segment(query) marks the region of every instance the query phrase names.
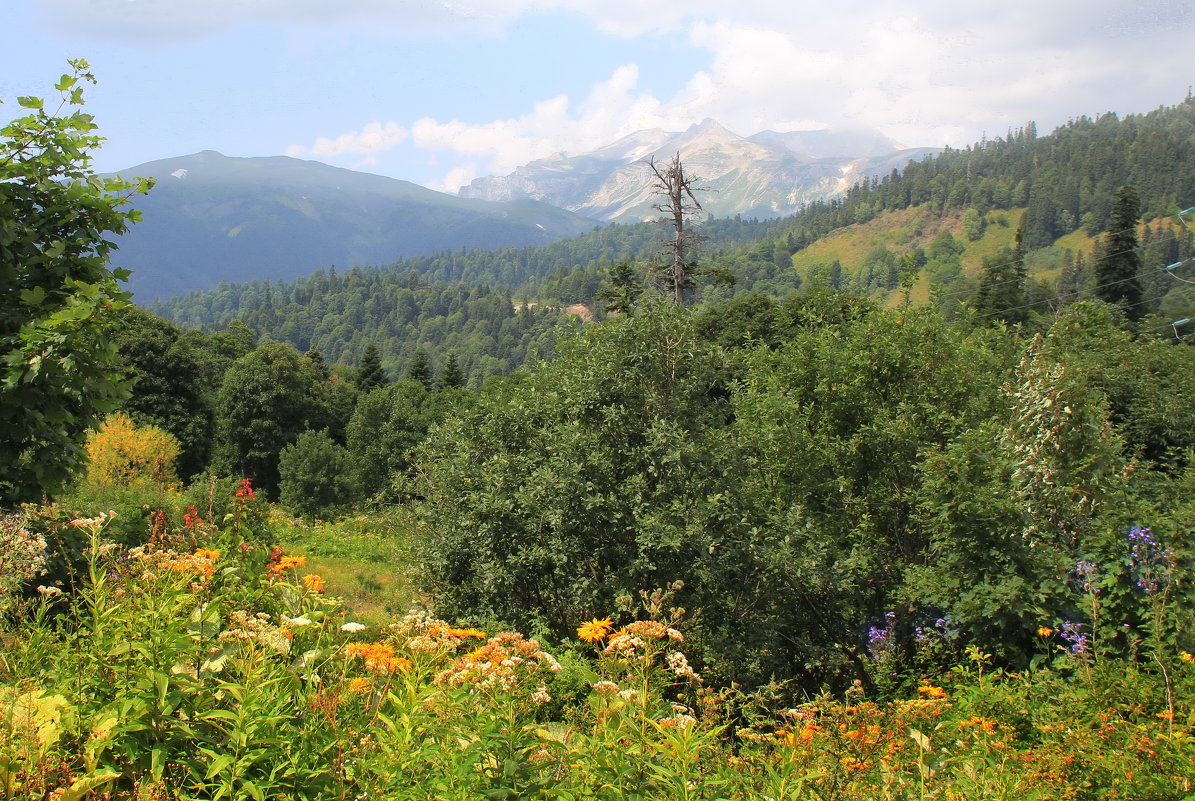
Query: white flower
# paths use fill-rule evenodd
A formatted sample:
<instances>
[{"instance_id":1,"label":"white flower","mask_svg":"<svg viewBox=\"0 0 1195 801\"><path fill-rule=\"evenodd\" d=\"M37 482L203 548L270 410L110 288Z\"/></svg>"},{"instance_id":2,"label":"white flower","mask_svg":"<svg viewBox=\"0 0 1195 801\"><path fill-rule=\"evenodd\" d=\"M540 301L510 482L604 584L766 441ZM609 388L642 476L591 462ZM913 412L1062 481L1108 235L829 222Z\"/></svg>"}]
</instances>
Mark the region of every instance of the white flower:
<instances>
[{"instance_id":1,"label":"white flower","mask_svg":"<svg viewBox=\"0 0 1195 801\"><path fill-rule=\"evenodd\" d=\"M290 618L283 615L282 618L284 623L292 627L303 627L312 624L311 620L301 616L294 618Z\"/></svg>"},{"instance_id":2,"label":"white flower","mask_svg":"<svg viewBox=\"0 0 1195 801\"><path fill-rule=\"evenodd\" d=\"M44 596L62 595L62 590L57 587L40 585L37 589L38 592Z\"/></svg>"},{"instance_id":3,"label":"white flower","mask_svg":"<svg viewBox=\"0 0 1195 801\"><path fill-rule=\"evenodd\" d=\"M341 625L340 629L345 632L355 633L364 630L367 626L356 622L347 622Z\"/></svg>"}]
</instances>

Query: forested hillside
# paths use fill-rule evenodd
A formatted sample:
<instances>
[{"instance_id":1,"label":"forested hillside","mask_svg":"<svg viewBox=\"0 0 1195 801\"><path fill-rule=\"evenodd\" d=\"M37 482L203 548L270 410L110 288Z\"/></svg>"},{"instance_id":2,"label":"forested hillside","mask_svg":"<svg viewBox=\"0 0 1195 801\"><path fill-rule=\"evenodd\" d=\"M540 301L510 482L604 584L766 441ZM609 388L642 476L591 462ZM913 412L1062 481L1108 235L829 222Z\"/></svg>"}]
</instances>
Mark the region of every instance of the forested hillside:
<instances>
[{"instance_id":1,"label":"forested hillside","mask_svg":"<svg viewBox=\"0 0 1195 801\"><path fill-rule=\"evenodd\" d=\"M1099 237L1107 228L1118 187L1134 185L1140 199L1143 314L1175 319L1195 313L1195 294L1160 268L1193 256L1192 233L1172 215L1195 204L1195 98L1142 115L1079 117L1047 136L1038 136L1034 125L915 163L882 179L860 183L840 200L813 203L797 215L777 221L707 220L698 229L705 238L698 256L702 268L722 280L694 286L694 299L711 304L759 291L781 298L810 284L897 301L904 281L920 303L933 299L949 314L965 302L994 317L1015 306L1044 317L1096 291L1098 268L1105 255ZM213 293L195 293L152 308L182 326L217 328L238 317L263 335L285 340L301 350L314 345L333 360L355 363L367 341L379 345L388 368L402 370L420 347L438 356L455 349L473 381L517 367L530 352L549 354L551 337L540 335L566 319L545 310L504 323L499 298L533 302L538 309L593 303L615 263L630 263L641 282L659 251L662 228L645 224L602 227L588 234L541 247L453 251L338 276L320 274L291 283L223 285ZM1017 290L979 298L984 273L1013 269L1023 273ZM487 314L495 324L479 326L478 305L464 302L478 293L493 294ZM436 282L464 282L468 288Z\"/></svg>"}]
</instances>

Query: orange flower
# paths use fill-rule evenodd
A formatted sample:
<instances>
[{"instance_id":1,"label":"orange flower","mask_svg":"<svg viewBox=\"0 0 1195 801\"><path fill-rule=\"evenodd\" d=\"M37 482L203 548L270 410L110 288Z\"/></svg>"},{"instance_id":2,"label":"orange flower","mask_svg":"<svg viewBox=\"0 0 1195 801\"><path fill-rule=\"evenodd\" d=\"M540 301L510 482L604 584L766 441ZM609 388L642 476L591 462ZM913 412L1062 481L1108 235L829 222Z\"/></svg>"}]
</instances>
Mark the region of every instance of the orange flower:
<instances>
[{"instance_id":1,"label":"orange flower","mask_svg":"<svg viewBox=\"0 0 1195 801\"><path fill-rule=\"evenodd\" d=\"M317 593L322 593L324 590L324 580L318 574L309 574L302 577L303 583L308 590Z\"/></svg>"},{"instance_id":2,"label":"orange flower","mask_svg":"<svg viewBox=\"0 0 1195 801\"><path fill-rule=\"evenodd\" d=\"M923 685L918 688L918 692L930 698L939 699L945 699L947 695L943 688L930 685Z\"/></svg>"},{"instance_id":3,"label":"orange flower","mask_svg":"<svg viewBox=\"0 0 1195 801\"><path fill-rule=\"evenodd\" d=\"M587 642L595 642L604 638L608 635L613 626L612 619L608 617L603 619L595 619L585 622L578 627L577 632L578 637Z\"/></svg>"},{"instance_id":4,"label":"orange flower","mask_svg":"<svg viewBox=\"0 0 1195 801\"><path fill-rule=\"evenodd\" d=\"M446 632L451 636L459 638L472 638L485 639L485 633L477 629L469 628L466 629L450 627Z\"/></svg>"},{"instance_id":5,"label":"orange flower","mask_svg":"<svg viewBox=\"0 0 1195 801\"><path fill-rule=\"evenodd\" d=\"M1046 626L1040 626L1037 631L1038 635L1043 638L1052 636L1054 633L1053 629Z\"/></svg>"},{"instance_id":6,"label":"orange flower","mask_svg":"<svg viewBox=\"0 0 1195 801\"><path fill-rule=\"evenodd\" d=\"M396 656L393 647L384 643L350 643L345 649L348 654L361 657L367 669L382 672L393 672L400 669L405 669L411 667L411 662L405 658Z\"/></svg>"},{"instance_id":7,"label":"orange flower","mask_svg":"<svg viewBox=\"0 0 1195 801\"><path fill-rule=\"evenodd\" d=\"M193 556L207 559L213 561L213 562L218 560L220 556L220 551L212 549L200 548L194 551Z\"/></svg>"}]
</instances>

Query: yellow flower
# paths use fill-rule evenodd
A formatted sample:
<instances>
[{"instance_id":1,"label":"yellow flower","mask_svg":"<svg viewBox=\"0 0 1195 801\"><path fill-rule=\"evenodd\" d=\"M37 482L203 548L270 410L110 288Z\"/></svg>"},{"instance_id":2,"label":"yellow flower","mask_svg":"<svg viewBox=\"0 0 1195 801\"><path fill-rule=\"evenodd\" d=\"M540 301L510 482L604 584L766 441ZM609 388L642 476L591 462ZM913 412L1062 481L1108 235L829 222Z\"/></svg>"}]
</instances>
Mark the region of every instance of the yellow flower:
<instances>
[{"instance_id":1,"label":"yellow flower","mask_svg":"<svg viewBox=\"0 0 1195 801\"><path fill-rule=\"evenodd\" d=\"M946 693L943 688L930 685L923 685L918 688L918 692L930 698L942 699L946 698Z\"/></svg>"},{"instance_id":2,"label":"yellow flower","mask_svg":"<svg viewBox=\"0 0 1195 801\"><path fill-rule=\"evenodd\" d=\"M313 574L303 575L302 580L307 589L316 593L320 593L324 591L324 580L319 575Z\"/></svg>"},{"instance_id":3,"label":"yellow flower","mask_svg":"<svg viewBox=\"0 0 1195 801\"><path fill-rule=\"evenodd\" d=\"M210 560L214 562L219 559L220 553L218 550L203 548L201 548L194 551L193 556Z\"/></svg>"},{"instance_id":4,"label":"yellow flower","mask_svg":"<svg viewBox=\"0 0 1195 801\"><path fill-rule=\"evenodd\" d=\"M1044 638L1052 636L1054 634L1054 630L1051 628L1046 626L1042 626L1038 628L1037 633L1039 636Z\"/></svg>"},{"instance_id":5,"label":"yellow flower","mask_svg":"<svg viewBox=\"0 0 1195 801\"><path fill-rule=\"evenodd\" d=\"M347 688L349 692L358 693L363 693L371 689L372 683L370 679L362 677L356 677L350 681Z\"/></svg>"},{"instance_id":6,"label":"yellow flower","mask_svg":"<svg viewBox=\"0 0 1195 801\"><path fill-rule=\"evenodd\" d=\"M603 619L595 619L585 622L578 627L577 632L578 637L583 640L589 642L594 642L605 638L613 627L612 619L608 617Z\"/></svg>"},{"instance_id":7,"label":"yellow flower","mask_svg":"<svg viewBox=\"0 0 1195 801\"><path fill-rule=\"evenodd\" d=\"M1195 662L1195 657L1190 653L1186 651L1181 651L1179 655L1182 660L1189 663Z\"/></svg>"}]
</instances>

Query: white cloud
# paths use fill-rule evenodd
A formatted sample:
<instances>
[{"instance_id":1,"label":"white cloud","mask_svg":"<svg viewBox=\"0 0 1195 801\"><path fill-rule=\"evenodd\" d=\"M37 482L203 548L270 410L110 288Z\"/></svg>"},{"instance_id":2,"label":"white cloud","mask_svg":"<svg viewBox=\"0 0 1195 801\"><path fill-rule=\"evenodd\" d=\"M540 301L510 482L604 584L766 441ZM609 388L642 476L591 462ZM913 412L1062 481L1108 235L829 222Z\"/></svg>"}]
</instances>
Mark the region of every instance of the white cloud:
<instances>
[{"instance_id":1,"label":"white cloud","mask_svg":"<svg viewBox=\"0 0 1195 801\"><path fill-rule=\"evenodd\" d=\"M383 124L377 121L368 123L360 130L343 133L334 138L319 137L310 147L294 144L285 149L287 155L298 157L308 155L327 157L334 157L345 155L372 154L388 150L406 141L409 136L407 129L392 121ZM376 163L375 159L369 163Z\"/></svg>"},{"instance_id":2,"label":"white cloud","mask_svg":"<svg viewBox=\"0 0 1195 801\"><path fill-rule=\"evenodd\" d=\"M208 36L244 23L261 22L308 27L358 21L400 35L431 31L496 33L524 14L563 10L583 15L601 30L624 37L670 30L709 56L671 97L660 97L639 87L649 60L617 66L605 80L571 93L553 95L501 119L468 122L449 118L376 122L287 149L288 154L332 158L361 155L357 164L404 145L440 155L446 175L436 185L450 189L480 174L509 172L519 165L561 151L584 152L646 127L678 130L709 116L739 133L817 127L875 127L909 145L962 145L1036 118L1045 131L1072 114L1143 110L1187 87L1189 43L1195 33L1195 5L1188 0L1051 0L1045 4L1023 0L920 0L900 5L874 0L832 4L789 4L766 0L692 0L674 4L646 0L303 0L42 0L55 25L93 37L152 42Z\"/></svg>"}]
</instances>

